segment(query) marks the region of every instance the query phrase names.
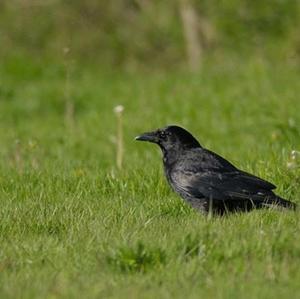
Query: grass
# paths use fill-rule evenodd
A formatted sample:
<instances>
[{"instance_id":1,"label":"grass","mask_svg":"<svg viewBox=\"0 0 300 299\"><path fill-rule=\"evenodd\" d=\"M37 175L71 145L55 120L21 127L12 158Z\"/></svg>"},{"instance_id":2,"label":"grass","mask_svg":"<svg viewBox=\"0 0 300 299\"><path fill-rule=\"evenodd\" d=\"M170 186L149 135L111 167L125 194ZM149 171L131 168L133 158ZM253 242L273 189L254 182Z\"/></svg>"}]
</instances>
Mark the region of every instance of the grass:
<instances>
[{"instance_id":1,"label":"grass","mask_svg":"<svg viewBox=\"0 0 300 299\"><path fill-rule=\"evenodd\" d=\"M24 63L19 65L2 65L0 71L1 130L0 165L0 298L271 298L294 297L300 290L300 229L299 212L257 211L248 214L208 219L185 205L168 187L163 176L159 150L150 144L135 143L132 138L139 133L171 123L183 125L195 134L203 145L223 155L241 168L263 177L278 185L278 194L299 203L300 156L291 161L291 150L300 150L300 100L299 70L290 66L261 64L257 62L208 66L200 73L110 74L74 68L70 76L68 97L74 102L75 112L72 123L67 123L65 118L66 84L63 67L53 65L45 68ZM115 146L116 120L112 109L118 104L124 104L124 136L125 158L123 170L118 172L115 163Z\"/></svg>"}]
</instances>

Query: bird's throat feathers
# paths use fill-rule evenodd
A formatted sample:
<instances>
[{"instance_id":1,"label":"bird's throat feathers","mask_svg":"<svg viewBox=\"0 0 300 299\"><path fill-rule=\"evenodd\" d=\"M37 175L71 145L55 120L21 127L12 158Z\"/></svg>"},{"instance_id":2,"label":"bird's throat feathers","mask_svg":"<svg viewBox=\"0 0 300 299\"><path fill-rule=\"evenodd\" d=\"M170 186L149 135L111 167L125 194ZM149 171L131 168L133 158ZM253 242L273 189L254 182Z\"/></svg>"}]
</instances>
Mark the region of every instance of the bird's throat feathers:
<instances>
[{"instance_id":1,"label":"bird's throat feathers","mask_svg":"<svg viewBox=\"0 0 300 299\"><path fill-rule=\"evenodd\" d=\"M161 148L162 149L163 157L163 162L165 167L170 167L176 163L182 154L183 153L183 149L179 150L177 148L171 149L165 150L167 149Z\"/></svg>"}]
</instances>

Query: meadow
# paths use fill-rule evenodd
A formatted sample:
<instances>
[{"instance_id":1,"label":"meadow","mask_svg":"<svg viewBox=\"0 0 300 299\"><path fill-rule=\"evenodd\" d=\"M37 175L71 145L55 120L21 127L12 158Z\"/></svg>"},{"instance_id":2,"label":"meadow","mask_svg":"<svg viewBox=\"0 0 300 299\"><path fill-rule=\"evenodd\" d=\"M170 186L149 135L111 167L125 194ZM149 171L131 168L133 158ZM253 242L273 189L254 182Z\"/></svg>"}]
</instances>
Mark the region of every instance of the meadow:
<instances>
[{"instance_id":1,"label":"meadow","mask_svg":"<svg viewBox=\"0 0 300 299\"><path fill-rule=\"evenodd\" d=\"M135 142L134 137L140 133L170 124L177 124L185 127L197 137L202 145L224 156L242 169L260 176L276 184L278 194L300 204L300 155L296 151L300 151L300 73L298 67L281 63L274 64L257 61L224 62L204 65L201 71L192 73L182 71L129 73L105 72L92 68L67 67L63 65L42 65L22 60L12 60L0 66L0 141L0 298L231 298L296 298L300 293L300 212L266 210L220 217L207 218L188 207L167 185L163 174L160 150L149 144ZM112 109L120 103L124 106L124 161L122 170L116 168L116 117ZM66 103L71 103L72 110L66 112Z\"/></svg>"}]
</instances>

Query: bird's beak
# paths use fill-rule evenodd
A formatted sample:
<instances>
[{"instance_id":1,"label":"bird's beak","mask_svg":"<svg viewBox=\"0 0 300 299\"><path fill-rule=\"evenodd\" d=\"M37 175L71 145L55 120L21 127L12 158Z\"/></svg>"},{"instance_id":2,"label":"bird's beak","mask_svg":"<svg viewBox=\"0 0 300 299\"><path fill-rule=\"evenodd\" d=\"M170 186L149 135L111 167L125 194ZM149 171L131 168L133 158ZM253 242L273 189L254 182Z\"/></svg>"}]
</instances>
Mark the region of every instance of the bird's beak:
<instances>
[{"instance_id":1,"label":"bird's beak","mask_svg":"<svg viewBox=\"0 0 300 299\"><path fill-rule=\"evenodd\" d=\"M146 141L156 143L158 142L158 138L156 132L146 132L148 133L143 133L143 134L136 137L135 136L135 140L140 141Z\"/></svg>"}]
</instances>

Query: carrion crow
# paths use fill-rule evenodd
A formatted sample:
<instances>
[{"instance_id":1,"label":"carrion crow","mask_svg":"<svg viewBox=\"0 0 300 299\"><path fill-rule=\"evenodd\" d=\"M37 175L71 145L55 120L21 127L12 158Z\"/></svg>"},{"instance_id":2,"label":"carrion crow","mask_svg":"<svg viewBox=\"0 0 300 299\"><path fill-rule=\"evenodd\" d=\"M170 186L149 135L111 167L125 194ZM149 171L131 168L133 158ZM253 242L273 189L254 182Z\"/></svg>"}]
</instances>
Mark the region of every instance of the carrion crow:
<instances>
[{"instance_id":1,"label":"carrion crow","mask_svg":"<svg viewBox=\"0 0 300 299\"><path fill-rule=\"evenodd\" d=\"M163 164L166 177L173 190L177 193L194 208L205 213L223 214L227 212L248 211L261 208L276 206L292 209L296 208L297 205L276 195L272 190L277 187L271 183L253 175L238 169L228 161L210 150L203 148L195 138L187 131L181 127L172 125L152 132L145 133L135 138L140 141L146 141L158 144L162 151L163 155Z\"/></svg>"}]
</instances>

